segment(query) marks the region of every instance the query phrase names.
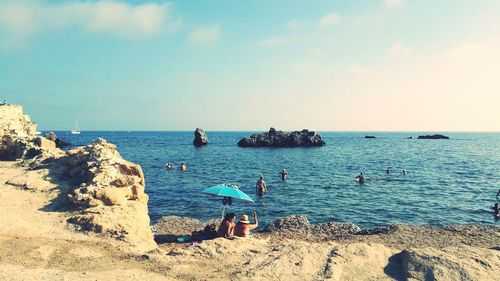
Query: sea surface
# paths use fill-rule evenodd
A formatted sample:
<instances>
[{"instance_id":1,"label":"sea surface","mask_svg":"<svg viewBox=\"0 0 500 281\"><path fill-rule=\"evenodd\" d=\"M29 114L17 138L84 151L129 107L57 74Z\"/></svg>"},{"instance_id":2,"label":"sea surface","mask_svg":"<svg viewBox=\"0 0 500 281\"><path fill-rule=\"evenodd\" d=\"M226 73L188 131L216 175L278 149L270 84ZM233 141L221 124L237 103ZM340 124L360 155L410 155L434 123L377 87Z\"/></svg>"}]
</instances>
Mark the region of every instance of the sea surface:
<instances>
[{"instance_id":1,"label":"sea surface","mask_svg":"<svg viewBox=\"0 0 500 281\"><path fill-rule=\"evenodd\" d=\"M279 217L296 214L304 214L314 223L332 221L349 221L364 227L382 226L395 223L444 225L476 223L497 224L490 208L496 201L495 196L500 187L500 133L447 133L449 140L418 140L417 136L425 133L396 133L319 132L326 141L326 146L313 148L239 148L236 144L240 138L248 136L255 132L207 132L210 144L206 147L196 148L192 145L193 132L83 132L79 135L72 135L66 132L57 133L75 146L89 144L94 138L101 137L118 146L118 150L123 157L142 166L146 179L146 191L149 195L149 213L153 222L162 216L175 215L206 219L220 217L222 200L200 192L205 188L222 183L234 183L254 199L255 203L236 201L228 209L238 215L256 210L262 225ZM268 193L263 196L256 196L255 185L260 175L264 176L268 186ZM184 161L188 167L188 171L168 170L164 167L168 161L177 165ZM356 183L354 179L362 171L373 180L362 185ZM279 173L284 167L289 173L289 178L285 183L280 180ZM377 139L365 139L364 135L375 135ZM393 173L386 174L387 167L392 167ZM402 175L402 169L408 169L409 175Z\"/></svg>"}]
</instances>

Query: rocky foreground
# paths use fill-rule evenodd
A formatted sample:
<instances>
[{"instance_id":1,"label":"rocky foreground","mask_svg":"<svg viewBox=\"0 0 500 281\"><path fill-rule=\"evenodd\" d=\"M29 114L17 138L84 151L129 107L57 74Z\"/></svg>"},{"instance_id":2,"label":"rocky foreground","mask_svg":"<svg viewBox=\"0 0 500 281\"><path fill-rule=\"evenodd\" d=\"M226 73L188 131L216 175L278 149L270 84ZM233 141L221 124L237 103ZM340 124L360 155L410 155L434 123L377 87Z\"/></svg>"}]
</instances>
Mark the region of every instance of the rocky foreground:
<instances>
[{"instance_id":1,"label":"rocky foreground","mask_svg":"<svg viewBox=\"0 0 500 281\"><path fill-rule=\"evenodd\" d=\"M206 240L199 243L175 243L177 237L207 228L204 223L188 218L170 217L162 219L154 228L155 234L150 230L145 180L140 166L122 159L114 145L99 138L87 146L65 151L58 149L53 141L36 136L36 127L18 106L0 105L0 158L7 161L0 161L0 280L497 280L500 266L500 232L498 227L477 225L449 227L411 226L400 225L379 229L363 230L350 223L310 224L304 216L294 216L275 221L251 239L223 239Z\"/></svg>"}]
</instances>

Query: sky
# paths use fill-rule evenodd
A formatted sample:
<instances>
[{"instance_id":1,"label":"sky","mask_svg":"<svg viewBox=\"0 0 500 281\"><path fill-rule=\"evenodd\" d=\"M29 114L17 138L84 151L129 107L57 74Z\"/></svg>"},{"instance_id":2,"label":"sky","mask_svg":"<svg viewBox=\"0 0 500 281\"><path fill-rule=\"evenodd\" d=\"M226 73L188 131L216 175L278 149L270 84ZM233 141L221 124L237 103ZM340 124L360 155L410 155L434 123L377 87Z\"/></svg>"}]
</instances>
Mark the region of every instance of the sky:
<instances>
[{"instance_id":1,"label":"sky","mask_svg":"<svg viewBox=\"0 0 500 281\"><path fill-rule=\"evenodd\" d=\"M286 130L311 129L321 131L500 131L500 0L388 0L272 1L262 0L180 1L128 0L90 1L46 1L0 0L0 100L21 105L42 130L70 130L77 119L82 130L193 130L199 126L208 131L264 131L271 127Z\"/></svg>"}]
</instances>

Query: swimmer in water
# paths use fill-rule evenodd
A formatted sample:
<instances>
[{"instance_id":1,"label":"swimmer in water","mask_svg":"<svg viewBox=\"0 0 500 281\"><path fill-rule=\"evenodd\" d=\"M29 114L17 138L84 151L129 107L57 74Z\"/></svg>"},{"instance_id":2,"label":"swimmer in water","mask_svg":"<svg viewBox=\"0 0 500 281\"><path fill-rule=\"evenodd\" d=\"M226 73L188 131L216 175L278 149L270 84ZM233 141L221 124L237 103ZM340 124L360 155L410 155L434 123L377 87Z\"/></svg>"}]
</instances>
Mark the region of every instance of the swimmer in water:
<instances>
[{"instance_id":1,"label":"swimmer in water","mask_svg":"<svg viewBox=\"0 0 500 281\"><path fill-rule=\"evenodd\" d=\"M392 170L389 166L386 170L386 173L389 174L393 171Z\"/></svg>"},{"instance_id":2,"label":"swimmer in water","mask_svg":"<svg viewBox=\"0 0 500 281\"><path fill-rule=\"evenodd\" d=\"M262 175L261 175L257 183L256 184L256 191L258 194L262 194L267 192L267 186Z\"/></svg>"},{"instance_id":3,"label":"swimmer in water","mask_svg":"<svg viewBox=\"0 0 500 281\"><path fill-rule=\"evenodd\" d=\"M280 173L279 173L281 177L281 180L284 181L287 179L288 173L285 169L282 169Z\"/></svg>"},{"instance_id":4,"label":"swimmer in water","mask_svg":"<svg viewBox=\"0 0 500 281\"><path fill-rule=\"evenodd\" d=\"M173 169L174 167L173 163L169 162L164 166L168 169Z\"/></svg>"},{"instance_id":5,"label":"swimmer in water","mask_svg":"<svg viewBox=\"0 0 500 281\"><path fill-rule=\"evenodd\" d=\"M496 199L498 200L498 198L500 195L500 189L499 189L496 195Z\"/></svg>"},{"instance_id":6,"label":"swimmer in water","mask_svg":"<svg viewBox=\"0 0 500 281\"><path fill-rule=\"evenodd\" d=\"M179 167L179 170L182 171L186 171L187 169L187 167L182 161Z\"/></svg>"},{"instance_id":7,"label":"swimmer in water","mask_svg":"<svg viewBox=\"0 0 500 281\"><path fill-rule=\"evenodd\" d=\"M362 172L361 170L360 175L359 175L354 179L361 184L363 184L365 182L365 178L363 170Z\"/></svg>"},{"instance_id":8,"label":"swimmer in water","mask_svg":"<svg viewBox=\"0 0 500 281\"><path fill-rule=\"evenodd\" d=\"M407 171L409 170L403 169L402 171L403 175L408 175L409 172Z\"/></svg>"}]
</instances>

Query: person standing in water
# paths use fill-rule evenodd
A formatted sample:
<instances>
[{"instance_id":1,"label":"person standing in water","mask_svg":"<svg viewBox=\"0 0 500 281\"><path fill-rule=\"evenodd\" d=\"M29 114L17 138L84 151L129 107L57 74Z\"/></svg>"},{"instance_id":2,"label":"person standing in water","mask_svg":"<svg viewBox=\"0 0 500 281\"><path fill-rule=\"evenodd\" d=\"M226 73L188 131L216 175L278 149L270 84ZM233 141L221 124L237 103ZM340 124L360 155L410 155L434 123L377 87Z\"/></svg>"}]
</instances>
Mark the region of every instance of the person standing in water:
<instances>
[{"instance_id":1,"label":"person standing in water","mask_svg":"<svg viewBox=\"0 0 500 281\"><path fill-rule=\"evenodd\" d=\"M266 184L262 175L261 175L257 183L256 184L256 192L260 194L266 193L267 192L267 188Z\"/></svg>"},{"instance_id":2,"label":"person standing in water","mask_svg":"<svg viewBox=\"0 0 500 281\"><path fill-rule=\"evenodd\" d=\"M186 171L187 169L187 167L182 161L179 167L180 171Z\"/></svg>"},{"instance_id":3,"label":"person standing in water","mask_svg":"<svg viewBox=\"0 0 500 281\"><path fill-rule=\"evenodd\" d=\"M285 181L287 179L288 173L285 169L282 169L280 173L281 179L283 181Z\"/></svg>"},{"instance_id":4,"label":"person standing in water","mask_svg":"<svg viewBox=\"0 0 500 281\"><path fill-rule=\"evenodd\" d=\"M408 175L409 172L407 171L409 170L403 169L402 171L403 175Z\"/></svg>"},{"instance_id":5,"label":"person standing in water","mask_svg":"<svg viewBox=\"0 0 500 281\"><path fill-rule=\"evenodd\" d=\"M357 176L355 180L361 184L363 184L365 182L365 178L364 173L362 170L360 173L361 174Z\"/></svg>"}]
</instances>

